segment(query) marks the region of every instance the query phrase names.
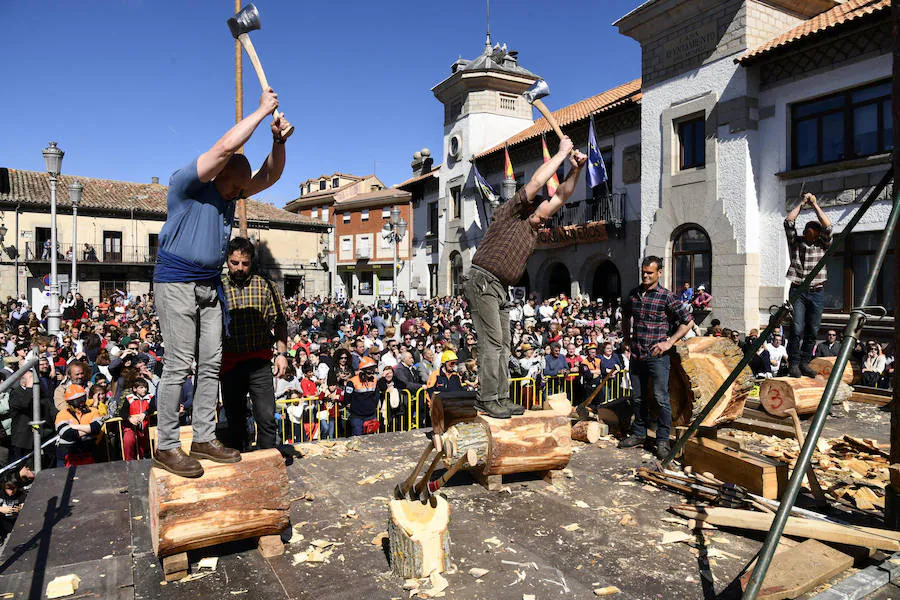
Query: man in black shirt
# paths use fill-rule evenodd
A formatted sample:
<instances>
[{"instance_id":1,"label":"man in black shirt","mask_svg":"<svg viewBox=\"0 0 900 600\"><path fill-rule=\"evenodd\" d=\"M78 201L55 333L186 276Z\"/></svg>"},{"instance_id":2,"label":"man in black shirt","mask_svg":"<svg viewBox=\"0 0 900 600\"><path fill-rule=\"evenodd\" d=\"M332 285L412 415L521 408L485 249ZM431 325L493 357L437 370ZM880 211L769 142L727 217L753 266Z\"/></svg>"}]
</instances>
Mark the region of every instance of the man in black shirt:
<instances>
[{"instance_id":1,"label":"man in black shirt","mask_svg":"<svg viewBox=\"0 0 900 600\"><path fill-rule=\"evenodd\" d=\"M829 329L826 334L826 340L817 344L815 351L815 357L819 358L826 357L835 357L838 355L841 345L837 338L837 331L833 329Z\"/></svg>"}]
</instances>

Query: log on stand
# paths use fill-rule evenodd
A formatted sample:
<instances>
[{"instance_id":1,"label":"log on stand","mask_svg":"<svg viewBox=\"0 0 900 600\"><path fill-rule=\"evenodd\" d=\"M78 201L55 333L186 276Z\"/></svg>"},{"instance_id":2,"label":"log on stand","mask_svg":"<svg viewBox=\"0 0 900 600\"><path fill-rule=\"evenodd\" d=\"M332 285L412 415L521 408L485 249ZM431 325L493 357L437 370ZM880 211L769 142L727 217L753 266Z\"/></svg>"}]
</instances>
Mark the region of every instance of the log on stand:
<instances>
[{"instance_id":1,"label":"log on stand","mask_svg":"<svg viewBox=\"0 0 900 600\"><path fill-rule=\"evenodd\" d=\"M670 398L672 406L673 425L684 425L690 422L691 415L695 407L699 410L707 403L743 357L743 351L731 340L713 337L695 337L675 344L676 351L672 356L669 384ZM738 418L742 415L747 396L753 387L752 372L746 367L701 424L711 426Z\"/></svg>"},{"instance_id":2,"label":"log on stand","mask_svg":"<svg viewBox=\"0 0 900 600\"><path fill-rule=\"evenodd\" d=\"M833 369L837 357L819 357L811 360L809 364L810 368L821 376L827 382ZM848 361L842 374L841 380L848 385L853 385L861 382L861 372L859 364L853 361Z\"/></svg>"},{"instance_id":3,"label":"log on stand","mask_svg":"<svg viewBox=\"0 0 900 600\"><path fill-rule=\"evenodd\" d=\"M443 434L448 428L457 423L473 421L478 414L474 406L476 392L462 392L434 393L431 402L430 408L433 431L437 434Z\"/></svg>"},{"instance_id":4,"label":"log on stand","mask_svg":"<svg viewBox=\"0 0 900 600\"><path fill-rule=\"evenodd\" d=\"M759 397L762 407L770 414L781 417L789 416L788 409L794 408L799 415L813 414L818 407L822 397L826 383L822 378L802 378L780 377L766 380L761 384ZM840 382L833 401L833 406L839 406L851 397L852 389L847 384Z\"/></svg>"},{"instance_id":5,"label":"log on stand","mask_svg":"<svg viewBox=\"0 0 900 600\"><path fill-rule=\"evenodd\" d=\"M402 500L391 500L389 504L390 516L388 526L388 534L390 546L390 561L393 574L406 579L428 577L434 572L442 572L450 569L449 505L442 496L435 496L436 507L418 501Z\"/></svg>"},{"instance_id":6,"label":"log on stand","mask_svg":"<svg viewBox=\"0 0 900 600\"><path fill-rule=\"evenodd\" d=\"M240 463L224 464L203 460L204 475L197 479L183 478L157 468L151 468L149 480L149 517L153 549L157 556L164 557L195 549L243 539L279 534L289 526L290 506L288 476L283 457L276 449L244 453Z\"/></svg>"}]
</instances>

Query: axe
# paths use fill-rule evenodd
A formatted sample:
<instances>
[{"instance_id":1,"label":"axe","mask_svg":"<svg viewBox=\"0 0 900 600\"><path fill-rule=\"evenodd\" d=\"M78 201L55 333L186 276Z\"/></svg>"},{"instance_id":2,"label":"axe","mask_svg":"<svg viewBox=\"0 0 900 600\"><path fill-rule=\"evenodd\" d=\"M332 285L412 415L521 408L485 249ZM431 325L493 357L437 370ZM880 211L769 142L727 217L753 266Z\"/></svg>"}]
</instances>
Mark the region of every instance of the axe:
<instances>
[{"instance_id":1,"label":"axe","mask_svg":"<svg viewBox=\"0 0 900 600\"><path fill-rule=\"evenodd\" d=\"M425 462L433 449L433 445L428 445L423 453L410 476L405 480L395 486L394 497L399 500L406 498Z\"/></svg>"},{"instance_id":2,"label":"axe","mask_svg":"<svg viewBox=\"0 0 900 600\"><path fill-rule=\"evenodd\" d=\"M440 463L444 456L443 450L436 455L422 479L413 487L413 497L419 497L427 486L431 476Z\"/></svg>"},{"instance_id":3,"label":"axe","mask_svg":"<svg viewBox=\"0 0 900 600\"><path fill-rule=\"evenodd\" d=\"M269 84L248 32L260 29L261 24L258 10L253 3L249 3L226 22L234 38L238 40L246 52L254 68L263 91L269 89ZM290 126L280 132L282 139L286 139L294 132L294 127ZM276 120L284 114L275 109L273 116Z\"/></svg>"},{"instance_id":4,"label":"axe","mask_svg":"<svg viewBox=\"0 0 900 600\"><path fill-rule=\"evenodd\" d=\"M522 94L525 99L541 113L551 126L561 141L564 136L555 118L540 98L547 97L550 93L549 86L544 79L538 79L531 87ZM574 146L570 152L570 155L574 155L575 149Z\"/></svg>"},{"instance_id":5,"label":"axe","mask_svg":"<svg viewBox=\"0 0 900 600\"><path fill-rule=\"evenodd\" d=\"M465 455L461 456L441 477L434 481L429 481L419 494L419 499L423 504L429 501L435 493L443 487L461 468L467 464L472 468L478 463L477 451L473 448L469 448Z\"/></svg>"}]
</instances>

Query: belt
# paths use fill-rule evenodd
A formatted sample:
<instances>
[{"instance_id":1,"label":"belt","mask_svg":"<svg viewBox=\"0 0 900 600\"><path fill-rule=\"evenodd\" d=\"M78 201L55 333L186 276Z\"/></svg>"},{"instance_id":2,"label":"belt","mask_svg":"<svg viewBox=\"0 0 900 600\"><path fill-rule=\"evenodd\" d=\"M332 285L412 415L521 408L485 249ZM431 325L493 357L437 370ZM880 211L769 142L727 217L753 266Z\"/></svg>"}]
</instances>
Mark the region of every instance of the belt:
<instances>
[{"instance_id":1,"label":"belt","mask_svg":"<svg viewBox=\"0 0 900 600\"><path fill-rule=\"evenodd\" d=\"M501 283L498 277L486 269L472 263L470 270L474 270L480 272L491 279L495 280L496 282Z\"/></svg>"}]
</instances>

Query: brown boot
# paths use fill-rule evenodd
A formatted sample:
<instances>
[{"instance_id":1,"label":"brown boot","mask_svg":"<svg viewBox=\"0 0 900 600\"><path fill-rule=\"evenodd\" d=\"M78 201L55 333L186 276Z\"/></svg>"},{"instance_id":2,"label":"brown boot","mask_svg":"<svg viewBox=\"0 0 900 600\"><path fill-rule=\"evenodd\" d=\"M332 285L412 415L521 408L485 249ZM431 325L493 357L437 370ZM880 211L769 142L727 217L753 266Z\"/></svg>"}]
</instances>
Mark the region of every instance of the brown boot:
<instances>
[{"instance_id":1,"label":"brown boot","mask_svg":"<svg viewBox=\"0 0 900 600\"><path fill-rule=\"evenodd\" d=\"M171 450L157 450L153 458L152 463L154 467L160 468L182 477L191 478L198 478L202 476L204 471L198 460L184 453L183 448L179 447Z\"/></svg>"},{"instance_id":2,"label":"brown boot","mask_svg":"<svg viewBox=\"0 0 900 600\"><path fill-rule=\"evenodd\" d=\"M203 443L192 442L190 451L190 455L195 458L208 460L219 463L236 463L241 461L240 451L223 446L216 438L209 442Z\"/></svg>"}]
</instances>

